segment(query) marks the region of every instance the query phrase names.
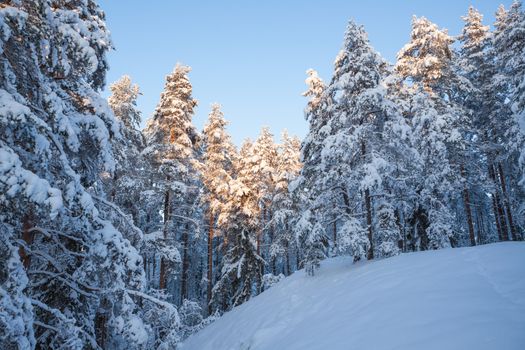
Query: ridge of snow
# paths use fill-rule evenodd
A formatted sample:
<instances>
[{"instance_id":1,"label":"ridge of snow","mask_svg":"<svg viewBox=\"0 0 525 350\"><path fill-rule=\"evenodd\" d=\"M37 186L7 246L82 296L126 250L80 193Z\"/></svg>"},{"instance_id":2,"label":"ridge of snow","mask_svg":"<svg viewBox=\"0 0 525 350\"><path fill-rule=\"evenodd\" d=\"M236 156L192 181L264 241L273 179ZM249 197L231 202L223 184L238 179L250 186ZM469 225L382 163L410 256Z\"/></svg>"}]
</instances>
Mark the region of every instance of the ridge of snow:
<instances>
[{"instance_id":1,"label":"ridge of snow","mask_svg":"<svg viewBox=\"0 0 525 350\"><path fill-rule=\"evenodd\" d=\"M525 345L525 242L506 242L469 248L461 248L403 254L392 258L366 263L352 264L351 258L343 257L325 260L316 276L310 278L301 270L286 278L267 291L229 312L212 324L188 339L182 346L183 350L209 350L332 349L450 349L522 349Z\"/></svg>"}]
</instances>

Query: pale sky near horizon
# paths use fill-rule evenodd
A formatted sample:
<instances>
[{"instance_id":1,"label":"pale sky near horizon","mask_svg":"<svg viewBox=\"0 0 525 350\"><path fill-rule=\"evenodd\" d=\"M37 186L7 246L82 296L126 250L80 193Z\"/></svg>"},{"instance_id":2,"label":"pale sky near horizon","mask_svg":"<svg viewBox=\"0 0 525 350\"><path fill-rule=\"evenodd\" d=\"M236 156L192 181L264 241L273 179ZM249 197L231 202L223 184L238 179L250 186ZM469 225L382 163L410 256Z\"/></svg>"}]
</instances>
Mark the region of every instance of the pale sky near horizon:
<instances>
[{"instance_id":1,"label":"pale sky near horizon","mask_svg":"<svg viewBox=\"0 0 525 350\"><path fill-rule=\"evenodd\" d=\"M197 129L202 129L213 102L220 103L230 124L228 129L237 145L246 137L256 138L261 127L269 125L277 140L281 130L286 129L292 134L303 138L307 131L303 110L307 100L300 95L305 89L305 70L315 68L326 82L332 75L333 61L340 49L347 22L352 19L366 27L372 46L392 63L398 51L409 39L412 15L425 16L453 35L458 35L463 25L461 18L472 4L485 15L485 24L492 25L498 4L503 3L507 9L512 1L479 0L475 1L459 0L426 1L414 0L391 1L385 0L356 1L332 0L320 0L286 1L282 0L248 1L178 1L98 0L105 13L107 24L112 36L115 50L109 54L110 69L107 76L108 85L126 73L140 86L143 95L137 100L144 120L151 117L164 87L165 77L178 62L191 66L190 79L193 85L193 96L200 101L194 119Z\"/></svg>"}]
</instances>

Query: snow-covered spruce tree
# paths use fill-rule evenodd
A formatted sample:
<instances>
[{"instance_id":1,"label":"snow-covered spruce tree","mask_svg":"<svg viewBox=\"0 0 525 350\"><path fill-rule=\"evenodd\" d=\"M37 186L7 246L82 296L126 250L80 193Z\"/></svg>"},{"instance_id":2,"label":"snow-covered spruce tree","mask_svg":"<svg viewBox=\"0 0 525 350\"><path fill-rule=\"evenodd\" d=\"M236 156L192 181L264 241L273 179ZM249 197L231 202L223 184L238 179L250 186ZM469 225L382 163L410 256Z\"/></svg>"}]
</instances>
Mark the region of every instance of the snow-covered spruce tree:
<instances>
[{"instance_id":1,"label":"snow-covered spruce tree","mask_svg":"<svg viewBox=\"0 0 525 350\"><path fill-rule=\"evenodd\" d=\"M519 162L521 174L520 183L522 187L525 185L525 147L524 143L525 135L525 76L524 72L525 68L525 45L523 44L525 36L525 13L521 8L521 3L516 2L512 6L509 12L513 21L512 26L514 29L509 36L509 41L511 46L510 51L516 53L517 58L509 63L514 67L512 76L514 77L510 100L512 105L513 118L519 127L516 138L511 140L510 145L511 151L515 151L519 152ZM523 230L523 222L519 222L520 225ZM523 233L520 239L524 239Z\"/></svg>"},{"instance_id":2,"label":"snow-covered spruce tree","mask_svg":"<svg viewBox=\"0 0 525 350\"><path fill-rule=\"evenodd\" d=\"M272 212L271 211L271 202L275 189L275 175L277 167L278 153L276 144L274 143L273 136L268 127L263 127L258 137L255 141L252 147L255 165L253 168L255 183L255 192L259 204L260 210L259 226L257 234L257 252L261 257L265 257L269 261L269 253L268 249L261 249L262 246L270 246L266 243L272 241L275 229L271 223ZM275 264L269 264L270 272L274 272Z\"/></svg>"},{"instance_id":3,"label":"snow-covered spruce tree","mask_svg":"<svg viewBox=\"0 0 525 350\"><path fill-rule=\"evenodd\" d=\"M94 1L71 2L23 0L4 2L0 5L0 145L0 252L0 347L7 349L59 349L102 348L111 343L130 348L143 348L147 346L149 326L140 318L134 295L144 289L144 276L141 257L122 233L100 215L98 204L90 194L90 190L100 178L101 171L113 172L115 165L111 149L111 137L118 137L118 125L106 102L97 92L103 87L107 66L105 55L111 44L104 22L104 15Z\"/></svg>"},{"instance_id":4,"label":"snow-covered spruce tree","mask_svg":"<svg viewBox=\"0 0 525 350\"><path fill-rule=\"evenodd\" d=\"M449 63L452 57L451 45L455 40L444 30L440 30L436 25L424 17L417 18L415 15L412 19L412 29L410 42L405 45L397 55L396 71L403 77L410 77L416 83L420 83L426 91L443 93L449 85L443 84L443 80L451 76L451 67Z\"/></svg>"},{"instance_id":5,"label":"snow-covered spruce tree","mask_svg":"<svg viewBox=\"0 0 525 350\"><path fill-rule=\"evenodd\" d=\"M423 164L421 183L416 186L419 198L414 207L414 213L411 221L415 227L424 228L420 232L426 235L420 238L412 237L416 244L415 249L436 249L461 242L463 222L458 222L454 205L461 196L465 187L464 164L465 152L468 148L468 136L472 134L468 116L469 111L462 104L464 96L471 91L471 84L467 79L459 75L450 46L453 40L448 34L426 19L413 17L411 40L398 54L398 60L395 67L397 74L411 84L412 95L410 105L415 144ZM467 213L467 218L471 218L469 198L465 197L464 206ZM475 244L473 231L469 229L471 244Z\"/></svg>"},{"instance_id":6,"label":"snow-covered spruce tree","mask_svg":"<svg viewBox=\"0 0 525 350\"><path fill-rule=\"evenodd\" d=\"M322 213L316 218L324 218L310 226L315 231L331 232L332 239L340 251L350 251L356 261L366 256L370 259L376 256L382 257L398 254L401 237L396 211L397 203L393 202L394 192L403 187L398 184L397 177L403 178L407 171L397 162L411 152L405 152L408 127L387 95L389 87L381 80L389 73L387 63L371 48L364 29L351 21L347 28L342 50L336 59L334 76L325 93L327 103L323 112L325 123L322 129L323 137L319 166L315 188L319 191L309 203L315 203ZM382 214L379 218L375 216L378 211ZM306 224L305 219L299 223ZM305 214L312 216L311 211Z\"/></svg>"},{"instance_id":7,"label":"snow-covered spruce tree","mask_svg":"<svg viewBox=\"0 0 525 350\"><path fill-rule=\"evenodd\" d=\"M304 166L301 172L301 177L300 182L307 180L303 175L305 175L312 179L314 177L312 173L318 170L317 166L320 161L320 151L322 147L323 134L324 132L323 127L326 123L326 115L324 112L324 105L327 101L323 94L326 88L326 85L315 70L310 69L306 72L308 76L305 82L308 87L307 91L302 94L309 99L305 112L305 117L309 125L309 132L303 141L301 148L301 160Z\"/></svg>"},{"instance_id":8,"label":"snow-covered spruce tree","mask_svg":"<svg viewBox=\"0 0 525 350\"><path fill-rule=\"evenodd\" d=\"M227 239L225 243L226 253L222 259L220 277L213 288L211 305L213 310L221 312L226 311L250 299L254 292L257 293L261 285L263 267L265 262L257 252L256 237L260 222L260 216L259 198L257 194L257 159L254 155L253 144L250 140L245 140L234 163L235 178L230 181L228 197L218 219L218 225Z\"/></svg>"},{"instance_id":9,"label":"snow-covered spruce tree","mask_svg":"<svg viewBox=\"0 0 525 350\"><path fill-rule=\"evenodd\" d=\"M501 124L496 122L495 113L503 103L501 96L491 86L496 73L496 68L494 62L494 54L489 27L482 24L483 17L476 9L470 7L467 16L463 17L465 24L459 39L462 44L459 53L459 65L461 72L472 84L474 88L464 99L464 106L471 111L470 118L472 132L470 136L468 154L466 154L463 171L468 173L464 186L463 192L464 202L469 203L469 196L473 197L474 206L471 214L473 219L467 220L470 237L475 226L476 230L477 242L481 243L493 241L502 236L498 216L497 208L500 204L495 199L495 195L488 199L486 193L495 192L487 169L493 168L494 152L497 148L497 135L502 133ZM494 217L482 221L484 213L489 213L493 211ZM465 212L468 216L469 209Z\"/></svg>"},{"instance_id":10,"label":"snow-covered spruce tree","mask_svg":"<svg viewBox=\"0 0 525 350\"><path fill-rule=\"evenodd\" d=\"M196 176L195 169L196 145L198 141L198 135L192 123L193 111L198 102L192 97L192 86L188 77L191 67L177 64L172 73L166 77L165 87L153 117L149 120L144 131L147 146L143 153L149 160L153 170L151 176L156 197L155 205L157 212L162 212L162 221L157 226L154 232L146 233L158 236L158 253L160 257L159 289L168 291L171 295L171 300L180 305L187 295L188 250L190 239L190 233L197 229L191 219L194 204L197 197L195 185ZM175 279L175 267L177 263L182 263L180 278L180 285L174 285ZM177 242L181 242L182 258L179 253Z\"/></svg>"},{"instance_id":11,"label":"snow-covered spruce tree","mask_svg":"<svg viewBox=\"0 0 525 350\"><path fill-rule=\"evenodd\" d=\"M500 210L504 212L507 221L505 228L504 218L501 219L503 239L510 238L514 240L522 238L519 232L524 225L522 216L514 216L524 199L523 187L518 184L523 177L523 162L521 157L524 147L523 118L525 87L523 78L525 70L525 60L524 56L525 48L525 14L519 1L514 1L507 12L501 7L497 15L496 29L494 35L494 47L496 67L499 74L494 78L491 88L498 92L504 102L499 104L499 108L496 112L497 120L503 133L499 135L501 149L494 162L493 173L496 185L500 190L500 198L503 206ZM508 227L508 232L503 229Z\"/></svg>"},{"instance_id":12,"label":"snow-covered spruce tree","mask_svg":"<svg viewBox=\"0 0 525 350\"><path fill-rule=\"evenodd\" d=\"M442 100L430 98L425 91L421 90L413 93L410 107L413 130L413 137L414 145L419 153L422 165L421 172L419 173L420 181L415 183L417 196L410 221L412 234L409 240L409 250L418 250L437 249L450 246L456 227L454 227L455 219L450 203L452 199L460 190L460 183L459 174L450 160L450 149L454 143L459 143L463 140L455 125L455 117L452 113L440 112L440 106L436 106Z\"/></svg>"},{"instance_id":13,"label":"snow-covered spruce tree","mask_svg":"<svg viewBox=\"0 0 525 350\"><path fill-rule=\"evenodd\" d=\"M491 44L489 52L494 66L494 74L492 74L490 83L487 88L490 93L490 101L494 103L493 107L488 114L490 119L487 124L488 134L491 137L493 144L487 160L489 177L493 184L492 198L498 235L499 240L509 240L509 235L507 221L503 202L502 189L498 180L497 165L503 158L501 155L506 131L513 128L508 123L512 124L510 106L504 102L508 99L509 89L509 84L505 72L501 71L501 61L495 58L502 55L496 51L500 49L496 43L495 37L500 37L505 29L506 25L507 12L502 4L497 10L495 15L496 19L490 43Z\"/></svg>"},{"instance_id":14,"label":"snow-covered spruce tree","mask_svg":"<svg viewBox=\"0 0 525 350\"><path fill-rule=\"evenodd\" d=\"M200 168L202 182L204 186L203 203L207 206L208 214L207 269L207 304L210 305L214 278L213 269L213 239L221 233L216 226L217 218L224 208L229 197L229 185L232 180L233 163L236 155L236 151L229 135L226 130L227 121L225 120L219 104L213 104L212 109L208 117L208 121L203 130L203 145L204 151Z\"/></svg>"},{"instance_id":15,"label":"snow-covered spruce tree","mask_svg":"<svg viewBox=\"0 0 525 350\"><path fill-rule=\"evenodd\" d=\"M140 226L142 208L141 207L141 190L147 185L143 176L145 166L141 152L144 147L144 139L142 134L138 129L141 119L141 114L136 105L136 100L140 93L138 85L132 85L130 76L124 76L109 87L112 93L108 99L108 103L119 123L121 137L112 139L112 146L116 162L116 167L112 177L107 173L103 176L104 191L109 201L105 201L97 197L103 207L106 217L110 218L116 227L130 227L125 230L135 234L127 238L138 248L142 243L142 234L136 226ZM118 205L116 207L109 202Z\"/></svg>"},{"instance_id":16,"label":"snow-covered spruce tree","mask_svg":"<svg viewBox=\"0 0 525 350\"><path fill-rule=\"evenodd\" d=\"M385 73L386 77L380 83L380 106L382 111L373 127L373 135L370 139L374 149L374 162L364 165L365 173L364 179L375 183L375 189L373 195L373 217L375 257L388 257L407 250L407 237L409 233L407 222L413 210L413 204L417 195L414 186L419 179L419 173L421 169L421 162L419 154L414 145L411 121L407 116L405 102L406 92L399 77L389 71Z\"/></svg>"},{"instance_id":17,"label":"snow-covered spruce tree","mask_svg":"<svg viewBox=\"0 0 525 350\"><path fill-rule=\"evenodd\" d=\"M371 48L365 30L351 21L347 28L342 49L336 59L333 79L327 89L333 101L333 106L329 111L330 117L328 124L331 134L326 138L322 154L322 162L325 172L329 174L327 187L334 189L341 194L335 196L339 214L336 220L341 228L338 238L340 249L350 248L355 259L361 258L364 250L369 260L374 257L373 193L375 197L384 195L380 173L387 169L388 165L382 152L382 127L387 117L385 102L386 88L379 83L387 71L386 62ZM364 220L359 216L360 211L366 213ZM392 246L397 248L397 238ZM366 237L362 236L366 230Z\"/></svg>"},{"instance_id":18,"label":"snow-covered spruce tree","mask_svg":"<svg viewBox=\"0 0 525 350\"><path fill-rule=\"evenodd\" d=\"M269 223L273 230L273 235L270 248L270 258L275 265L275 260L279 260L282 273L288 275L292 273L297 266L292 267L290 259L298 255L293 229L295 220L299 214L299 209L289 189L289 184L297 178L301 169L300 156L300 140L295 137L290 137L286 131L282 133L277 160L277 164L275 176L275 190L271 202L271 211L272 215ZM277 275L277 270L272 272Z\"/></svg>"},{"instance_id":19,"label":"snow-covered spruce tree","mask_svg":"<svg viewBox=\"0 0 525 350\"><path fill-rule=\"evenodd\" d=\"M131 77L124 75L110 86L110 89L112 93L108 99L108 103L115 115L124 125L130 129L135 129L140 125L141 119L141 114L139 110L137 110L137 98L141 93L138 84L132 84Z\"/></svg>"},{"instance_id":20,"label":"snow-covered spruce tree","mask_svg":"<svg viewBox=\"0 0 525 350\"><path fill-rule=\"evenodd\" d=\"M322 144L324 139L327 135L327 130L325 126L327 121L327 115L325 111L328 102L324 93L326 86L315 70L309 68L307 72L308 76L305 81L308 87L307 91L302 94L310 99L305 110L305 118L309 124L309 131L301 145L301 160L303 167L297 179L290 184L292 197L299 209L299 215L296 219L294 225L295 241L299 248L297 253L298 267L305 267L308 274L313 275L321 260L326 257L327 238L323 227L318 225L314 231L315 221L320 219L322 202L319 195L323 192L319 182L322 175L320 164Z\"/></svg>"},{"instance_id":21,"label":"snow-covered spruce tree","mask_svg":"<svg viewBox=\"0 0 525 350\"><path fill-rule=\"evenodd\" d=\"M151 275L152 265L151 257L155 251L155 244L151 244L150 240L145 240L141 229L148 230L148 218L151 202L145 194L151 192L151 182L147 179L151 173L141 152L144 147L144 138L141 132L137 129L140 123L141 115L136 106L136 100L140 92L137 85L132 85L131 80L127 75L110 86L112 93L108 100L109 104L119 122L121 137L111 140L117 163L113 178L109 177L105 179L108 200L104 200L97 196L104 216L113 222L115 226L124 232L129 232L127 238L139 249L145 263L147 281L151 283ZM147 283L147 289L142 292L134 292L133 297L140 300L140 317L150 326L146 348L165 349L173 348L185 334L179 328L184 326L184 320L179 319L176 307L166 302L166 296L152 288L151 284ZM114 342L106 346L118 348L119 344Z\"/></svg>"}]
</instances>

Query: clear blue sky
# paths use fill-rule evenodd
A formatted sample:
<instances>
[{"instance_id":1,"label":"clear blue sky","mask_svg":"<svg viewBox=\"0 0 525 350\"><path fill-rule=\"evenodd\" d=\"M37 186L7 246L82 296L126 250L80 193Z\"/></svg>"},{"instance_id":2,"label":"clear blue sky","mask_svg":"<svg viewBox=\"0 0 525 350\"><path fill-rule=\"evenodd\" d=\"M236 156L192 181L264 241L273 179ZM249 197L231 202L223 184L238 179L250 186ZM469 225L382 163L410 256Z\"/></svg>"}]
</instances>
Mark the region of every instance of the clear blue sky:
<instances>
[{"instance_id":1,"label":"clear blue sky","mask_svg":"<svg viewBox=\"0 0 525 350\"><path fill-rule=\"evenodd\" d=\"M324 80L329 82L332 72L333 61L340 48L347 21L353 19L365 26L372 44L388 60L393 62L397 52L409 39L412 15L425 16L453 35L459 34L463 23L460 17L466 13L469 5L473 5L484 14L486 24L492 24L497 6L502 3L508 8L512 0L495 1L491 0L476 1L456 0L425 1L417 0L377 0L357 1L343 0L291 1L277 0L241 1L219 0L211 1L125 0L99 0L99 4L106 13L106 19L116 50L109 55L110 69L107 80L109 84L127 73L140 86L143 94L137 102L145 120L152 115L163 87L166 74L170 73L178 61L194 68L190 74L194 95L200 102L193 122L200 130L204 124L212 102L221 102L226 117L230 122L229 130L238 145L246 137L255 138L262 126L269 126L277 137L285 127L291 133L302 137L308 132L303 112L306 101L301 95L305 88L305 71L309 68L317 69Z\"/></svg>"}]
</instances>

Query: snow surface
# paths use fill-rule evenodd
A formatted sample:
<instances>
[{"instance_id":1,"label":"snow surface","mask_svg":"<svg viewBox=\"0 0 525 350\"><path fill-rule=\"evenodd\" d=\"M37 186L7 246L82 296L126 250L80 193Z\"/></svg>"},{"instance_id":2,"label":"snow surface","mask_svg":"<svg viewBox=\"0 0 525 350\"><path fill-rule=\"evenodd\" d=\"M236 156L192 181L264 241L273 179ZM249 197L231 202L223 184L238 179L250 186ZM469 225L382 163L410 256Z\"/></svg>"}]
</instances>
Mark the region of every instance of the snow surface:
<instances>
[{"instance_id":1,"label":"snow surface","mask_svg":"<svg viewBox=\"0 0 525 350\"><path fill-rule=\"evenodd\" d=\"M470 248L448 249L406 254L370 263L352 264L350 258L337 258L323 261L321 268L314 277L309 277L302 271L297 272L255 298L227 313L214 323L188 339L182 346L183 350L201 350L326 349L477 349L525 349L525 242L507 242Z\"/></svg>"}]
</instances>

